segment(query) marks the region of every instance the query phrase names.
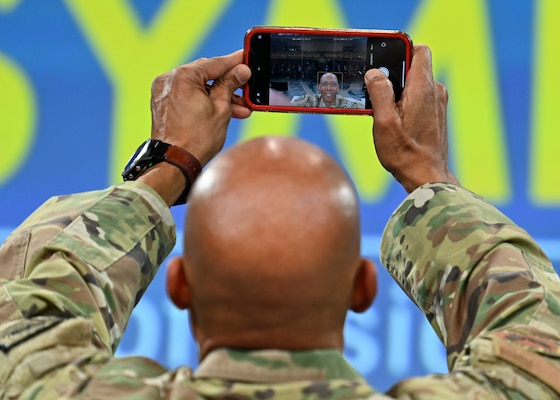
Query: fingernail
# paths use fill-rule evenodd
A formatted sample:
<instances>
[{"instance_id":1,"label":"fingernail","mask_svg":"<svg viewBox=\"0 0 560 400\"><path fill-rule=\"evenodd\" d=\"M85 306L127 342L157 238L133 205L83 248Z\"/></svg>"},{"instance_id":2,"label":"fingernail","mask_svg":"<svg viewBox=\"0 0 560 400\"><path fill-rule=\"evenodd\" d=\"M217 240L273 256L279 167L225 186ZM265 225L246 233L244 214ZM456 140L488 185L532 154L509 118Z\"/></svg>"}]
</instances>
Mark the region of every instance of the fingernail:
<instances>
[{"instance_id":1,"label":"fingernail","mask_svg":"<svg viewBox=\"0 0 560 400\"><path fill-rule=\"evenodd\" d=\"M248 66L246 70L243 66L239 67L234 70L234 74L236 77L240 85L241 85L245 84L248 80L250 75L250 73L248 70Z\"/></svg>"},{"instance_id":2,"label":"fingernail","mask_svg":"<svg viewBox=\"0 0 560 400\"><path fill-rule=\"evenodd\" d=\"M373 76L377 75L377 72L375 70L371 69L367 71L366 72L364 76L365 81L367 82L373 78L375 77Z\"/></svg>"}]
</instances>

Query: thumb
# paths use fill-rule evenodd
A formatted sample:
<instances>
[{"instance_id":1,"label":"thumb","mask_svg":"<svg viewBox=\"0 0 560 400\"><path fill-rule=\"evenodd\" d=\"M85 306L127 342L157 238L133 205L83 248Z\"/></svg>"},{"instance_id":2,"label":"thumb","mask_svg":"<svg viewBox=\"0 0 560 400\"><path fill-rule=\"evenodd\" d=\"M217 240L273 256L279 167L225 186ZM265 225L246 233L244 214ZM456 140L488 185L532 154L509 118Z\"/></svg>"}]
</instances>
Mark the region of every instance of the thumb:
<instances>
[{"instance_id":1,"label":"thumb","mask_svg":"<svg viewBox=\"0 0 560 400\"><path fill-rule=\"evenodd\" d=\"M210 97L214 99L223 98L229 102L233 93L247 82L251 75L250 68L244 64L239 64L214 81L210 93Z\"/></svg>"},{"instance_id":2,"label":"thumb","mask_svg":"<svg viewBox=\"0 0 560 400\"><path fill-rule=\"evenodd\" d=\"M367 89L370 96L374 112L374 115L378 116L383 115L390 115L387 113L395 112L395 98L392 83L384 73L377 69L370 69L365 74L364 78Z\"/></svg>"}]
</instances>

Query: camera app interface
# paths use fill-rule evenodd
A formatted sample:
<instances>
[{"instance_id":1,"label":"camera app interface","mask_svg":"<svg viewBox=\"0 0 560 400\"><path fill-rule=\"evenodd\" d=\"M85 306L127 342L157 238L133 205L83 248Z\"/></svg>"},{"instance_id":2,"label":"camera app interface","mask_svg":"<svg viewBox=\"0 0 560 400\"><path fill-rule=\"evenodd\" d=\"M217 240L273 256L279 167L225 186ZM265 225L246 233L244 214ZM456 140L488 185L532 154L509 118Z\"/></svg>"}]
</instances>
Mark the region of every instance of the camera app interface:
<instances>
[{"instance_id":1,"label":"camera app interface","mask_svg":"<svg viewBox=\"0 0 560 400\"><path fill-rule=\"evenodd\" d=\"M259 80L263 87L258 89L255 98L257 104L267 104L277 106L357 109L372 108L364 82L364 73L371 68L379 68L391 79L398 100L404 83L406 45L400 38L356 36L335 36L302 34L272 33L266 37L258 34L256 40L267 41L270 55L267 63L256 68L267 75L267 80L261 75Z\"/></svg>"}]
</instances>

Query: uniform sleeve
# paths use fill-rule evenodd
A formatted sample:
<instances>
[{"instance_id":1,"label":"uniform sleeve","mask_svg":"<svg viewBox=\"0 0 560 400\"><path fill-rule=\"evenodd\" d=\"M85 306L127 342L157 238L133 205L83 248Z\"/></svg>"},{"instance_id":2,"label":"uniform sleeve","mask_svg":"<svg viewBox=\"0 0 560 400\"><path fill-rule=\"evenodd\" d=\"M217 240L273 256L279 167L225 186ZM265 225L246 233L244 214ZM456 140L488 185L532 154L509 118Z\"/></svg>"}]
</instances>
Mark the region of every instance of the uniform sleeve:
<instances>
[{"instance_id":1,"label":"uniform sleeve","mask_svg":"<svg viewBox=\"0 0 560 400\"><path fill-rule=\"evenodd\" d=\"M17 230L13 232L0 249L0 324L22 318L32 318L38 316L82 317L92 320L97 338L109 350L115 350L126 326L134 305L138 302L157 271L158 267L173 248L175 241L175 227L171 213L160 197L150 187L138 182L127 182L105 190L52 198L31 215Z\"/></svg>"},{"instance_id":2,"label":"uniform sleeve","mask_svg":"<svg viewBox=\"0 0 560 400\"><path fill-rule=\"evenodd\" d=\"M307 107L316 107L317 105L317 97L313 95L305 94L291 100L290 103L291 105Z\"/></svg>"},{"instance_id":3,"label":"uniform sleeve","mask_svg":"<svg viewBox=\"0 0 560 400\"><path fill-rule=\"evenodd\" d=\"M397 384L389 394L397 397L425 399L440 398L477 398L496 397L545 398L556 397L560 391L558 377L560 373L560 281L549 260L531 237L485 200L463 188L450 184L428 184L414 191L399 207L392 216L384 232L381 248L381 260L391 275L426 316L446 348L450 374L413 379Z\"/></svg>"}]
</instances>

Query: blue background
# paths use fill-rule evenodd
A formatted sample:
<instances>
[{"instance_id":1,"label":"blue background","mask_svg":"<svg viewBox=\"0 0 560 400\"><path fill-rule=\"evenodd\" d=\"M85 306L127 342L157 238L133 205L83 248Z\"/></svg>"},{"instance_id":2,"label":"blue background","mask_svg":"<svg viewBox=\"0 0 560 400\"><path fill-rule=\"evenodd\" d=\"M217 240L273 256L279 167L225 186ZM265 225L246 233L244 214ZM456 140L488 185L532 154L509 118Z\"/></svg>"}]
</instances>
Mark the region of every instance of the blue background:
<instances>
[{"instance_id":1,"label":"blue background","mask_svg":"<svg viewBox=\"0 0 560 400\"><path fill-rule=\"evenodd\" d=\"M28 154L18 170L0 183L0 240L49 196L101 188L115 182L109 180L110 152L114 94L113 87L65 2L37 0L11 1L2 0L0 4L0 54L9 59L25 72L34 90L37 116ZM559 204L536 205L529 194L529 148L532 104L531 89L534 68L532 53L535 45L534 20L536 2L498 0L486 2L497 73L499 93L505 128L511 178L511 199L497 206L533 235L549 255L556 266L560 265ZM423 317L384 272L380 270L380 294L373 308L360 316L350 312L346 326L346 354L351 362L377 389L384 390L401 378L446 370L444 350ZM163 275L159 273L146 295L137 307L118 351L118 355L141 354L154 358L170 368L183 364L196 366L197 351L190 335L186 316L172 307L164 292ZM249 27L265 23L270 2L255 0L229 2L216 25L198 46L195 54L184 62L200 57L224 54L242 47L243 36ZM409 23L423 2L414 0L391 2L339 0L348 27L407 30ZM406 193L394 182L381 199L362 203L364 254L377 261L380 235L389 216ZM299 136L314 142L336 155L336 145L325 132L329 129L323 116L304 115L298 132ZM128 1L141 25L147 26L165 1ZM239 141L241 123L233 120L226 146ZM177 221L180 239L184 206L173 209ZM0 136L11 135L0 118ZM150 133L148 125L139 137L138 144ZM0 80L0 97L9 98L10 94L5 92ZM107 29L117 29L107 20ZM314 10L298 9L293 12L310 12ZM195 16L185 16L185 23Z\"/></svg>"}]
</instances>

